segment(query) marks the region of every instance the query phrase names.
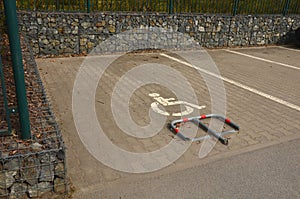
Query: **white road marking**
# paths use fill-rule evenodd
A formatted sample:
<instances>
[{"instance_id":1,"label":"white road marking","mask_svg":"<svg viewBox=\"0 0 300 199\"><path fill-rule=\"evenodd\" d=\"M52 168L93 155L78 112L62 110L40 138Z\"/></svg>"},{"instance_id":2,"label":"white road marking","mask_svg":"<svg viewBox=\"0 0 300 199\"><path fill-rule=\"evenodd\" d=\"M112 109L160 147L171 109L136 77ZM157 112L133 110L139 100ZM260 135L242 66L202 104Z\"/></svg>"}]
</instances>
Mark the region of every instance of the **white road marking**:
<instances>
[{"instance_id":1,"label":"white road marking","mask_svg":"<svg viewBox=\"0 0 300 199\"><path fill-rule=\"evenodd\" d=\"M164 111L159 108L159 104L163 105L164 106L183 105L184 105L186 110L178 113L173 113L172 116L183 116L191 114L194 110L193 108L199 109L200 110L206 107L207 106L200 106L183 101L175 101L175 98L166 98L160 97L160 94L156 93L150 93L149 96L154 98L157 102L153 102L151 105L151 108L156 112L163 115L167 116L171 115L168 112Z\"/></svg>"},{"instance_id":2,"label":"white road marking","mask_svg":"<svg viewBox=\"0 0 300 199\"><path fill-rule=\"evenodd\" d=\"M300 67L293 66L291 65L278 62L262 58L246 54L235 51L228 50L224 50L231 53L236 54L247 57L255 59L266 62L271 63L282 66L298 70L300 70Z\"/></svg>"},{"instance_id":3,"label":"white road marking","mask_svg":"<svg viewBox=\"0 0 300 199\"><path fill-rule=\"evenodd\" d=\"M253 46L249 47L243 47L238 49L262 49L273 48L274 46L267 47L265 46ZM223 51L227 48L215 48L217 49L202 47L207 51L205 52L210 51ZM231 47L226 47L229 48Z\"/></svg>"},{"instance_id":4,"label":"white road marking","mask_svg":"<svg viewBox=\"0 0 300 199\"><path fill-rule=\"evenodd\" d=\"M241 88L256 94L283 105L298 111L300 111L300 107L298 106L281 99L270 95L265 93L258 90L242 84L240 83L217 74L211 72L201 68L199 68L191 64L176 58L163 53L160 54L160 55L185 65L195 69L199 71L207 74L220 79L226 82Z\"/></svg>"},{"instance_id":5,"label":"white road marking","mask_svg":"<svg viewBox=\"0 0 300 199\"><path fill-rule=\"evenodd\" d=\"M279 48L288 50L293 51L300 52L300 50L298 49L290 48L282 46L276 46Z\"/></svg>"}]
</instances>

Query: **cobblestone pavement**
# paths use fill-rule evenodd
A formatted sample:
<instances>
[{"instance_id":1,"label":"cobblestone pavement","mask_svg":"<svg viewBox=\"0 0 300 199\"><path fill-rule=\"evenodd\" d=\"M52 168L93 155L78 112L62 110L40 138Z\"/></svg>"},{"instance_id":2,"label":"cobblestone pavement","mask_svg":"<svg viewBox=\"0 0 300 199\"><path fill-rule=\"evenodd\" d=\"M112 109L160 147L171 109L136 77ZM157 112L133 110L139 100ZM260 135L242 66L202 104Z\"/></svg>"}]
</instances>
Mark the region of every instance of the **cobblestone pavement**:
<instances>
[{"instance_id":1,"label":"cobblestone pavement","mask_svg":"<svg viewBox=\"0 0 300 199\"><path fill-rule=\"evenodd\" d=\"M47 91L62 129L63 137L67 147L67 163L69 175L75 188L74 198L85 198L87 194L104 188L122 180L145 178L172 172L178 170L182 170L213 160L277 144L284 141L300 138L300 103L299 99L300 93L300 64L296 57L300 56L300 51L276 47L261 48L234 49L222 50L208 50L209 54L218 67L223 78L226 90L227 104L227 116L240 126L240 133L231 135L228 147L218 142L206 158L199 159L198 154L201 143L192 143L189 149L176 161L171 165L157 172L145 174L130 174L113 170L99 162L89 154L80 140L75 127L72 114L72 91L75 78L80 66L85 58L81 57L69 58L57 58L37 59L37 63ZM99 82L95 99L95 106L100 124L112 142L123 149L134 152L148 152L157 150L170 142L174 138L174 134L164 127L159 133L148 139L140 139L129 136L121 131L113 119L110 105L112 92L115 85L123 74L127 71L139 65L150 63L165 64L179 71L187 78L194 89L198 99L199 105L205 105L206 109L201 109L200 114L211 114L211 100L206 83L203 79L206 74L199 75L196 69L192 67L176 54L168 52L127 54L114 61L102 76ZM150 122L148 112L153 100L148 94L155 92L166 98L175 97L170 89L154 84L149 84L141 87L134 92L130 100L130 112L133 119L138 125L146 125ZM193 57L192 51L185 53L189 60L198 59L202 68L209 72L211 68L205 68L210 59L206 57ZM179 107L166 107L167 112L178 112ZM174 82L169 82L175 90L179 86L174 76ZM218 77L208 75L211 81ZM177 117L169 116L167 122ZM102 56L101 61L106 57Z\"/></svg>"}]
</instances>

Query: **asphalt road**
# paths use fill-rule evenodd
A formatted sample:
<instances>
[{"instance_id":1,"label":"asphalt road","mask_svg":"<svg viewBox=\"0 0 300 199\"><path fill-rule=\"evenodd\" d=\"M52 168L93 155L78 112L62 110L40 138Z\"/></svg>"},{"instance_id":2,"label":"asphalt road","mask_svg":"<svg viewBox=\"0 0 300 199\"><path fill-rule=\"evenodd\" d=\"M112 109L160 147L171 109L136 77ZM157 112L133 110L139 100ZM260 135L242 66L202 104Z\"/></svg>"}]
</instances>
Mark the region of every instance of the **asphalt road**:
<instances>
[{"instance_id":1,"label":"asphalt road","mask_svg":"<svg viewBox=\"0 0 300 199\"><path fill-rule=\"evenodd\" d=\"M299 148L300 144L300 139L297 139L262 149L225 158L210 162L206 164L193 167L188 169L150 178L143 178L133 181L124 182L106 187L100 191L90 193L91 198L185 198L239 198L244 199L249 198L253 199L270 198L300 198L300 152Z\"/></svg>"}]
</instances>

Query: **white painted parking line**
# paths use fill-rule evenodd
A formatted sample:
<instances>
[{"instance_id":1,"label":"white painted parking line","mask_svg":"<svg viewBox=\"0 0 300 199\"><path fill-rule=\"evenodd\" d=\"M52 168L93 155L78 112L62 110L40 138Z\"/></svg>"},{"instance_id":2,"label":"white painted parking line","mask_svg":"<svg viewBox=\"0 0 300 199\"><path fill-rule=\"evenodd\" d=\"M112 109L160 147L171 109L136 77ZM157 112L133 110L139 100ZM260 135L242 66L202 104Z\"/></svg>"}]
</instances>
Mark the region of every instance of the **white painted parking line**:
<instances>
[{"instance_id":1,"label":"white painted parking line","mask_svg":"<svg viewBox=\"0 0 300 199\"><path fill-rule=\"evenodd\" d=\"M251 92L268 99L283 105L298 111L300 111L300 107L298 106L281 99L270 95L265 93L258 90L242 84L240 83L217 74L211 72L201 68L195 66L189 63L176 58L163 53L160 54L160 55L175 61L179 63L183 64L187 66L195 69L199 71L207 74L220 79L226 82Z\"/></svg>"},{"instance_id":2,"label":"white painted parking line","mask_svg":"<svg viewBox=\"0 0 300 199\"><path fill-rule=\"evenodd\" d=\"M300 67L293 66L291 65L278 62L262 58L246 54L235 51L228 50L226 49L225 51L235 54L236 54L247 57L262 61L275 64L278 65L290 68L298 70L300 70Z\"/></svg>"},{"instance_id":3,"label":"white painted parking line","mask_svg":"<svg viewBox=\"0 0 300 199\"><path fill-rule=\"evenodd\" d=\"M239 49L253 49L251 50L256 49L261 49L276 48L273 46L252 46L248 47L243 47ZM210 48L202 47L207 51L205 52L210 51L225 51L223 50L227 49L231 47L223 48L214 48L216 49L212 48Z\"/></svg>"},{"instance_id":4,"label":"white painted parking line","mask_svg":"<svg viewBox=\"0 0 300 199\"><path fill-rule=\"evenodd\" d=\"M300 50L298 49L290 48L282 46L278 46L278 48L284 49L292 51L300 52Z\"/></svg>"}]
</instances>

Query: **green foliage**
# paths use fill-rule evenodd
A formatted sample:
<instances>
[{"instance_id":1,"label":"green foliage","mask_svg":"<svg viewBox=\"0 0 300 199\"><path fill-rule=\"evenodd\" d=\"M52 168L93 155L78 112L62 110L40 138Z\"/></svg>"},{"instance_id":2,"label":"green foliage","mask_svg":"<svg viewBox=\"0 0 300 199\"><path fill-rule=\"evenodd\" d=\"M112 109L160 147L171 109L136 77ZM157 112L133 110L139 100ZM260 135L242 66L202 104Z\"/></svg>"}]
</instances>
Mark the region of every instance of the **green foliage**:
<instances>
[{"instance_id":1,"label":"green foliage","mask_svg":"<svg viewBox=\"0 0 300 199\"><path fill-rule=\"evenodd\" d=\"M109 11L134 12L167 12L167 1L163 0L91 0L91 4L92 10L97 11Z\"/></svg>"},{"instance_id":2,"label":"green foliage","mask_svg":"<svg viewBox=\"0 0 300 199\"><path fill-rule=\"evenodd\" d=\"M237 5L236 9L238 14L284 14L282 13L291 14L300 14L300 1L296 0L17 0L17 5L18 9L25 10L54 11L79 12L87 12L88 1L90 2L90 10L94 12L100 11L109 12L151 12L168 13L170 8L170 2L172 2L174 13L201 13L224 14L233 14L235 5ZM287 9L287 2L289 2L288 9ZM238 4L234 3L238 1Z\"/></svg>"},{"instance_id":3,"label":"green foliage","mask_svg":"<svg viewBox=\"0 0 300 199\"><path fill-rule=\"evenodd\" d=\"M280 0L263 0L265 1L259 0L241 0L238 5L237 11L238 9L238 14L257 14L255 13L264 14L282 14L285 6L286 1Z\"/></svg>"},{"instance_id":4,"label":"green foliage","mask_svg":"<svg viewBox=\"0 0 300 199\"><path fill-rule=\"evenodd\" d=\"M287 14L300 14L300 1L298 0L291 0L288 11L287 10Z\"/></svg>"},{"instance_id":5,"label":"green foliage","mask_svg":"<svg viewBox=\"0 0 300 199\"><path fill-rule=\"evenodd\" d=\"M86 4L86 0L17 0L17 8L21 10L30 10L49 11L84 11L86 7L85 4Z\"/></svg>"}]
</instances>

